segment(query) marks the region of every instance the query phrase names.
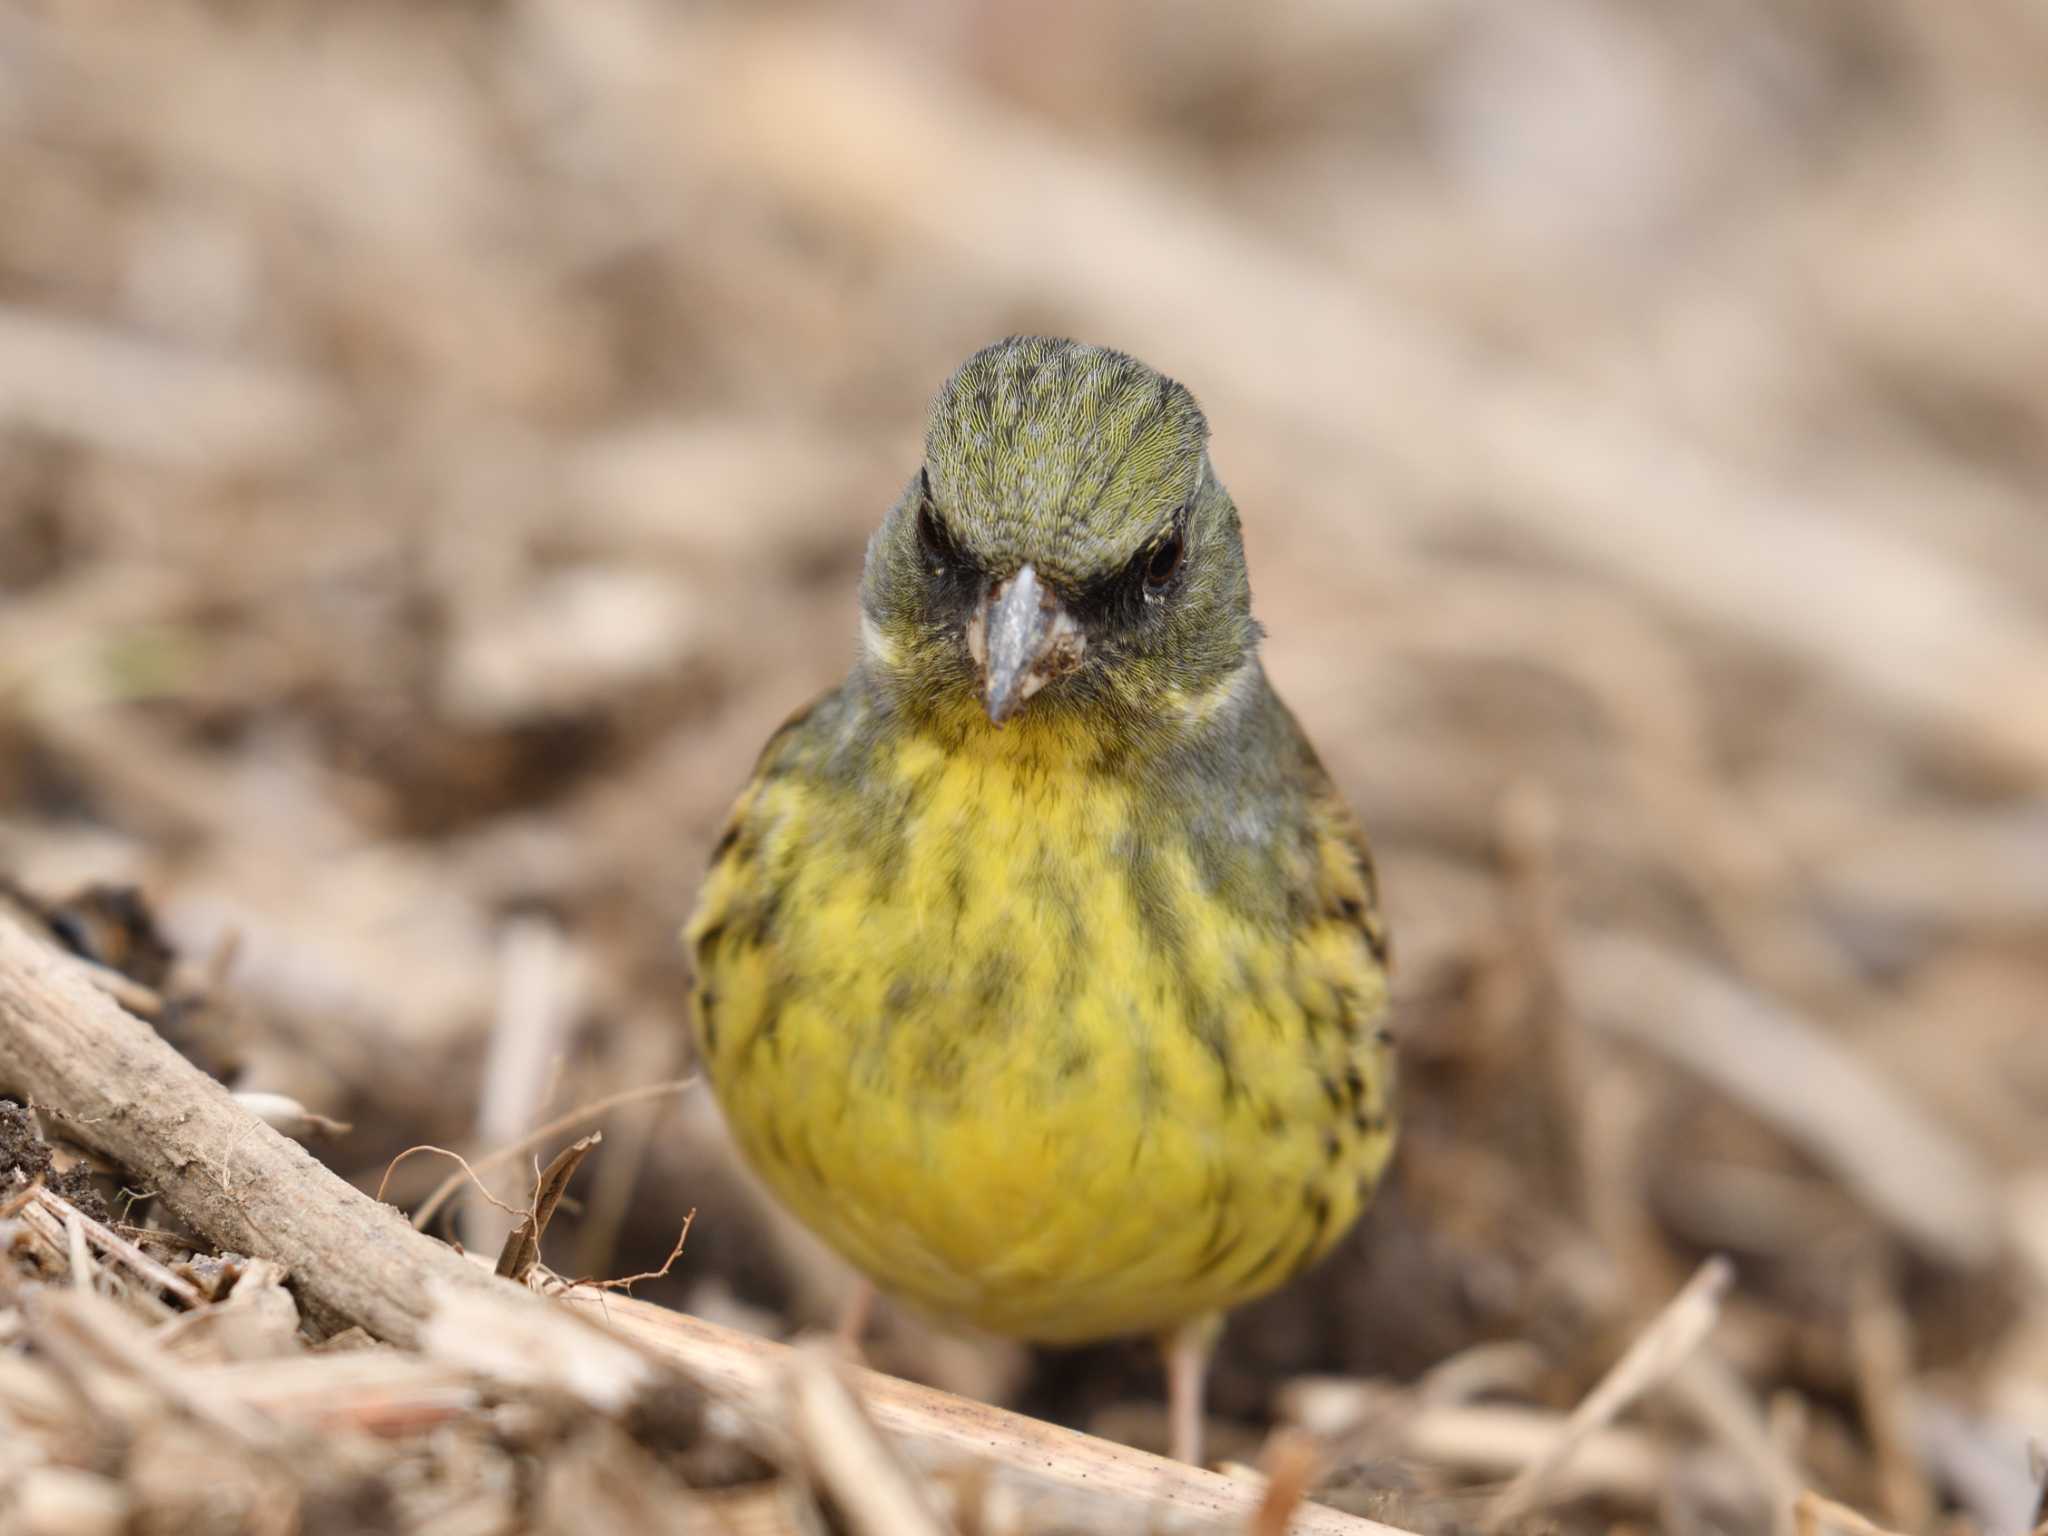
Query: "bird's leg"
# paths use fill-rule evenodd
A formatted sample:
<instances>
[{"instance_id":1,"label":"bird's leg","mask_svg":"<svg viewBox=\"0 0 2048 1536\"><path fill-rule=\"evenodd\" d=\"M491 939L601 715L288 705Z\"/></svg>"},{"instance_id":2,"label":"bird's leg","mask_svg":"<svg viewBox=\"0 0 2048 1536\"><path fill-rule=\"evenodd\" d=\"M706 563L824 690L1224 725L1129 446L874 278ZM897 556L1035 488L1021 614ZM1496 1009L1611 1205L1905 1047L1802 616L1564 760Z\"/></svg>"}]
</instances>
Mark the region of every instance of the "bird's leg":
<instances>
[{"instance_id":1,"label":"bird's leg","mask_svg":"<svg viewBox=\"0 0 2048 1536\"><path fill-rule=\"evenodd\" d=\"M863 1358L861 1341L871 1320L876 1293L874 1284L864 1277L858 1277L845 1302L833 1338L836 1348L848 1359L859 1363Z\"/></svg>"},{"instance_id":2,"label":"bird's leg","mask_svg":"<svg viewBox=\"0 0 2048 1536\"><path fill-rule=\"evenodd\" d=\"M1192 1320L1160 1339L1167 1380L1170 1454L1174 1459L1201 1466L1204 1422L1204 1388L1208 1365L1223 1327L1221 1314L1210 1313Z\"/></svg>"}]
</instances>

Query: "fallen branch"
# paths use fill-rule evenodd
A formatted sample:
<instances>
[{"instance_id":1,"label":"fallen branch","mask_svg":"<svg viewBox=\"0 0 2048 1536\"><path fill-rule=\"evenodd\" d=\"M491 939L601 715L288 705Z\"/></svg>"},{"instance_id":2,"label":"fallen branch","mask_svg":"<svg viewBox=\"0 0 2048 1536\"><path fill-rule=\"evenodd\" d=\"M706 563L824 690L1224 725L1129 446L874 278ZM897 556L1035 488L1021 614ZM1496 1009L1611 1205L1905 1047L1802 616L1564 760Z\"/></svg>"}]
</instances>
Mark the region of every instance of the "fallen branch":
<instances>
[{"instance_id":1,"label":"fallen branch","mask_svg":"<svg viewBox=\"0 0 2048 1536\"><path fill-rule=\"evenodd\" d=\"M402 1215L348 1185L301 1148L237 1104L227 1090L180 1056L149 1027L121 1010L73 959L40 940L13 917L0 912L0 1087L25 1095L70 1138L142 1178L183 1222L222 1249L268 1257L286 1266L307 1316L322 1326L359 1325L379 1338L412 1346L433 1310L431 1285L476 1291L492 1283L448 1246L413 1231Z\"/></svg>"}]
</instances>

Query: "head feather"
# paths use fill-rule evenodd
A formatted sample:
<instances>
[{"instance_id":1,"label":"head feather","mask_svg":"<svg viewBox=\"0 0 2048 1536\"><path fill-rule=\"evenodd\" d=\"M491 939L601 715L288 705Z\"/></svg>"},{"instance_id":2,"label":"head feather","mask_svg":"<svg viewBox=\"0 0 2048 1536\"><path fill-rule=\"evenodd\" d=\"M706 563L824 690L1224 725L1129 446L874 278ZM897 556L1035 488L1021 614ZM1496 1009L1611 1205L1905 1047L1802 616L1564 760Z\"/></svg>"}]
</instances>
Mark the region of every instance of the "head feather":
<instances>
[{"instance_id":1,"label":"head feather","mask_svg":"<svg viewBox=\"0 0 2048 1536\"><path fill-rule=\"evenodd\" d=\"M996 571L1029 561L1054 578L1080 583L1120 568L1199 490L1205 470L1206 423L1190 392L1126 353L1065 340L1015 336L975 353L941 389L932 406L926 445L931 492L955 538Z\"/></svg>"}]
</instances>

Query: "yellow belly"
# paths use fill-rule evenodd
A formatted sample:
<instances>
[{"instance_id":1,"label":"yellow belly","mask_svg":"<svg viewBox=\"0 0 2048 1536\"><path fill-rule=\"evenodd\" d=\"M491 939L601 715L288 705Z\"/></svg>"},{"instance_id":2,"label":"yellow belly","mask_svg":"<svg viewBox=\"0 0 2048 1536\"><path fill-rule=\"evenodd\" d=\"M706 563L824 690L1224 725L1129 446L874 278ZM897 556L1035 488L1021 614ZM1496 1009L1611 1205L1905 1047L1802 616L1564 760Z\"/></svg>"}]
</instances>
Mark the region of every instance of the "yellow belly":
<instances>
[{"instance_id":1,"label":"yellow belly","mask_svg":"<svg viewBox=\"0 0 2048 1536\"><path fill-rule=\"evenodd\" d=\"M726 1117L750 1162L798 1216L884 1288L932 1311L994 1330L1056 1343L1166 1327L1267 1291L1325 1250L1353 1221L1392 1149L1392 1060L1383 1029L1384 976L1356 925L1314 916L1288 928L1249 918L1209 893L1170 816L1142 817L1126 782L1080 770L1058 744L989 732L943 753L922 737L889 749L865 810L813 775L769 775L749 790L687 934L698 959L698 1043ZM1276 850L1275 879L1314 882Z\"/></svg>"}]
</instances>

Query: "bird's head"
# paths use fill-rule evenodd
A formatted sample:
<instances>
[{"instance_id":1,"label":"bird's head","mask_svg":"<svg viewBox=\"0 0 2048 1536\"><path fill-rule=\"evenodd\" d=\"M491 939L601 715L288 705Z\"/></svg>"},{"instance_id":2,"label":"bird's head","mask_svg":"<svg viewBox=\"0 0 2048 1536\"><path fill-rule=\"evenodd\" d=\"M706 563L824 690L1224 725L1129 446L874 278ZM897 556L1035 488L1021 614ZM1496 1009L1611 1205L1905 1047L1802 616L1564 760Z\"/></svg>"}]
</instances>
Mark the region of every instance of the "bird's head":
<instances>
[{"instance_id":1,"label":"bird's head","mask_svg":"<svg viewBox=\"0 0 2048 1536\"><path fill-rule=\"evenodd\" d=\"M1056 724L1093 718L1143 730L1207 717L1243 673L1257 642L1236 510L1209 465L1204 417L1187 389L1123 353L1063 340L1012 338L978 352L942 388L932 406L923 464L870 543L862 587L864 665L913 712L961 716L967 709L996 727L1018 718Z\"/></svg>"}]
</instances>

